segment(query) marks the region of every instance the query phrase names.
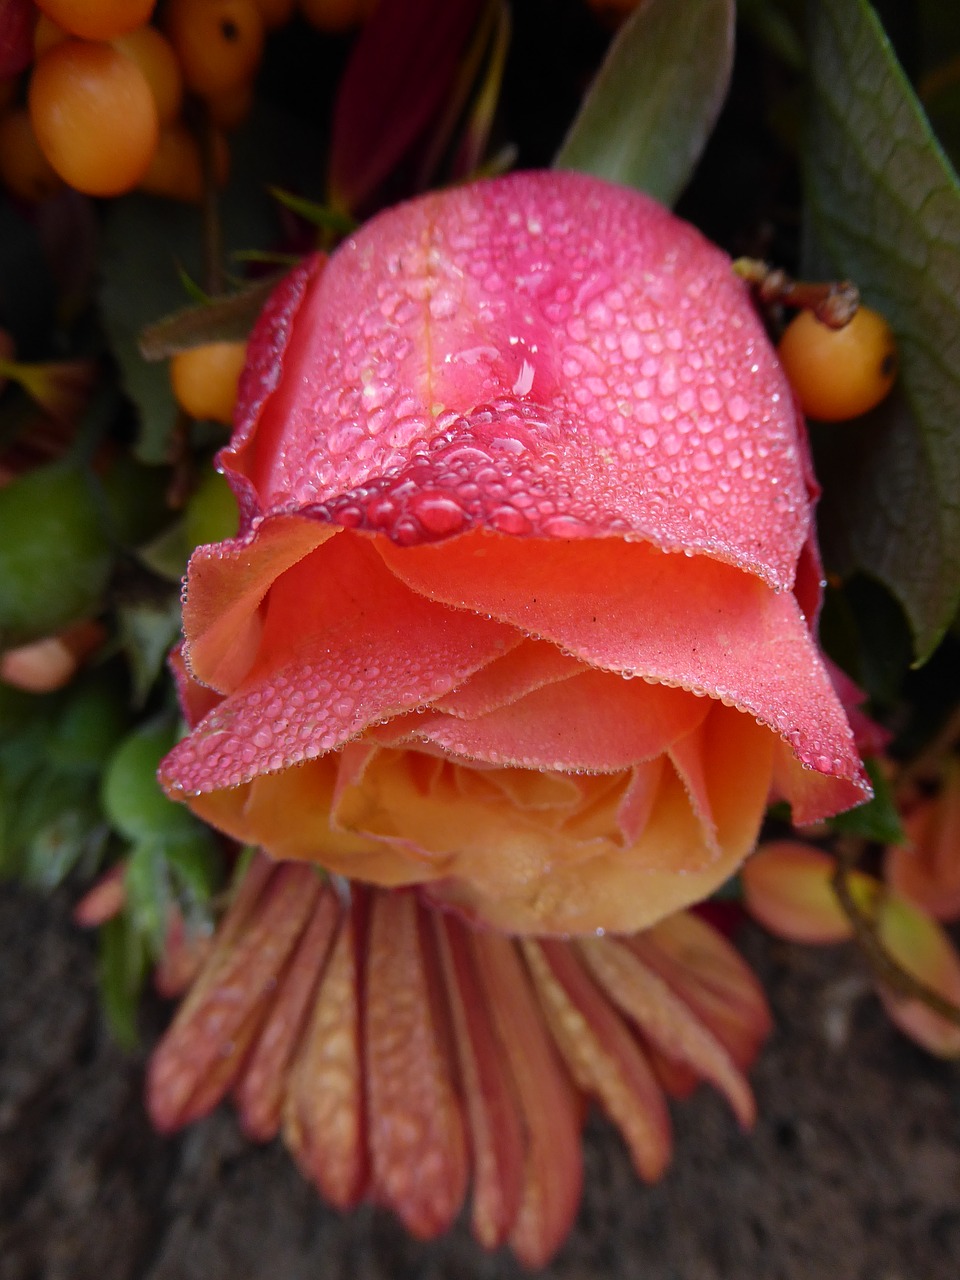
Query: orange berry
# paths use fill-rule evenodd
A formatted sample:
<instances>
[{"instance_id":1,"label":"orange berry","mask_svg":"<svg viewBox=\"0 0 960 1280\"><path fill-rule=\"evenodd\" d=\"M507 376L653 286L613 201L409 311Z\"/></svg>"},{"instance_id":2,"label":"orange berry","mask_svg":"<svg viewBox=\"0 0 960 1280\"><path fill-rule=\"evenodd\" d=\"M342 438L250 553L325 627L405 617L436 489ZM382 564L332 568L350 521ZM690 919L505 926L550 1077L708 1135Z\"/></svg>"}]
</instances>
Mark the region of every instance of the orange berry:
<instances>
[{"instance_id":1,"label":"orange berry","mask_svg":"<svg viewBox=\"0 0 960 1280\"><path fill-rule=\"evenodd\" d=\"M308 23L322 31L329 32L343 32L359 24L367 18L373 6L366 0L298 0L301 13Z\"/></svg>"},{"instance_id":2,"label":"orange berry","mask_svg":"<svg viewBox=\"0 0 960 1280\"><path fill-rule=\"evenodd\" d=\"M161 130L157 146L149 167L139 185L141 189L151 194L196 203L201 201L203 194L203 174L199 146L196 138L184 124L177 122ZM229 154L226 141L220 133L214 133L213 162L215 183L219 188L225 185L229 169Z\"/></svg>"},{"instance_id":3,"label":"orange berry","mask_svg":"<svg viewBox=\"0 0 960 1280\"><path fill-rule=\"evenodd\" d=\"M33 41L34 49L34 58L38 59L49 49L61 42L70 38L70 33L56 23L44 13L40 13L34 31Z\"/></svg>"},{"instance_id":4,"label":"orange berry","mask_svg":"<svg viewBox=\"0 0 960 1280\"><path fill-rule=\"evenodd\" d=\"M18 198L31 203L38 202L56 194L62 188L62 182L39 147L27 109L22 108L12 111L0 118L0 178L9 191Z\"/></svg>"},{"instance_id":5,"label":"orange berry","mask_svg":"<svg viewBox=\"0 0 960 1280\"><path fill-rule=\"evenodd\" d=\"M147 169L158 139L157 111L149 85L137 64L110 45L69 40L50 48L36 64L30 83L28 97L30 115L39 145L56 172L73 187L87 194L103 196L117 195L135 186Z\"/></svg>"},{"instance_id":6,"label":"orange berry","mask_svg":"<svg viewBox=\"0 0 960 1280\"><path fill-rule=\"evenodd\" d=\"M74 35L90 40L107 40L140 27L149 21L157 0L35 0L37 7L62 28Z\"/></svg>"},{"instance_id":7,"label":"orange berry","mask_svg":"<svg viewBox=\"0 0 960 1280\"><path fill-rule=\"evenodd\" d=\"M255 5L259 12L265 28L271 30L278 28L289 22L292 17L295 6L295 0L254 0Z\"/></svg>"},{"instance_id":8,"label":"orange berry","mask_svg":"<svg viewBox=\"0 0 960 1280\"><path fill-rule=\"evenodd\" d=\"M134 31L120 36L111 41L112 46L134 61L145 77L153 95L157 111L160 126L171 124L179 115L183 98L183 78L176 55L169 41L154 27L144 26Z\"/></svg>"},{"instance_id":9,"label":"orange berry","mask_svg":"<svg viewBox=\"0 0 960 1280\"><path fill-rule=\"evenodd\" d=\"M237 394L238 380L246 359L246 341L220 341L197 346L175 354L170 360L170 373L174 395L181 408L192 417L231 425Z\"/></svg>"},{"instance_id":10,"label":"orange berry","mask_svg":"<svg viewBox=\"0 0 960 1280\"><path fill-rule=\"evenodd\" d=\"M861 305L848 325L835 330L819 321L811 311L801 311L786 328L778 346L778 355L806 415L821 421L841 421L862 415L880 403L890 391L896 376L897 358L895 339L885 319L875 311Z\"/></svg>"},{"instance_id":11,"label":"orange berry","mask_svg":"<svg viewBox=\"0 0 960 1280\"><path fill-rule=\"evenodd\" d=\"M204 97L225 93L252 79L260 62L264 38L263 20L253 0L171 0L165 15L166 30L179 59L186 84L192 91Z\"/></svg>"}]
</instances>

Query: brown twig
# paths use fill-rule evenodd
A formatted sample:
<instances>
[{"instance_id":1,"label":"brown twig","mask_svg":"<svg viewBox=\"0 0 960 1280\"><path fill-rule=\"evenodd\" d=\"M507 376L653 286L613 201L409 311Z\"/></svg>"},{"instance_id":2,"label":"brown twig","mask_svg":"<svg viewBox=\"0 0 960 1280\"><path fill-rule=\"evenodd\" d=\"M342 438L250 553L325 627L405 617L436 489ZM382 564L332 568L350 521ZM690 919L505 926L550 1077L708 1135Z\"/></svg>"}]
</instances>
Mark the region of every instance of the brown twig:
<instances>
[{"instance_id":1,"label":"brown twig","mask_svg":"<svg viewBox=\"0 0 960 1280\"><path fill-rule=\"evenodd\" d=\"M776 304L813 311L818 320L832 328L839 329L846 326L858 310L860 300L858 288L850 281L822 282L795 281L779 268L772 268L759 259L741 258L732 263L734 272L754 289L759 303L768 307Z\"/></svg>"}]
</instances>

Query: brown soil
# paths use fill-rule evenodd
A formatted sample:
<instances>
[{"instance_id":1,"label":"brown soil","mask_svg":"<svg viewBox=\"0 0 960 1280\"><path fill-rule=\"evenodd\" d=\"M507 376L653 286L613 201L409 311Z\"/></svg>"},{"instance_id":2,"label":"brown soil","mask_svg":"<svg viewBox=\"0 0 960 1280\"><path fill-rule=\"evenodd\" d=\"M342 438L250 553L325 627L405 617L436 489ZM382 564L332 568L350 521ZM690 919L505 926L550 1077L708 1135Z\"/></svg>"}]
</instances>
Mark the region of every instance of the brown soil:
<instances>
[{"instance_id":1,"label":"brown soil","mask_svg":"<svg viewBox=\"0 0 960 1280\"><path fill-rule=\"evenodd\" d=\"M676 1110L676 1159L668 1178L651 1190L638 1185L617 1136L600 1119L591 1122L586 1140L587 1188L577 1227L546 1275L562 1280L950 1280L960 1274L960 1072L917 1051L886 1022L851 952L788 949L752 933L743 944L769 989L779 1027L753 1075L762 1117L752 1135L741 1134L723 1104L705 1090ZM429 1246L410 1241L388 1215L367 1209L343 1219L324 1208L277 1144L258 1150L245 1143L226 1109L172 1141L152 1134L141 1107L143 1055L127 1056L111 1042L97 1009L91 943L70 925L66 900L45 901L8 886L0 894L0 1280L418 1280L506 1280L523 1274L509 1255L484 1255L463 1227ZM147 1040L155 1036L164 1015L159 1006L146 1010Z\"/></svg>"}]
</instances>

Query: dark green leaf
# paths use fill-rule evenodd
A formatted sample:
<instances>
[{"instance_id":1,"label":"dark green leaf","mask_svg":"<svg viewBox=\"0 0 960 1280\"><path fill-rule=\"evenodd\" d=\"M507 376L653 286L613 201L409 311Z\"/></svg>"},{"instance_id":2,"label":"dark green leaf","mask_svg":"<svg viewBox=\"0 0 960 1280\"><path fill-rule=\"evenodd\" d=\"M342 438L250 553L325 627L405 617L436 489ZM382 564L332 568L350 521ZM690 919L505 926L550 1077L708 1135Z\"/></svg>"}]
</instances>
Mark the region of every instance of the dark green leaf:
<instances>
[{"instance_id":1,"label":"dark green leaf","mask_svg":"<svg viewBox=\"0 0 960 1280\"><path fill-rule=\"evenodd\" d=\"M622 26L556 158L555 167L580 171L643 190L667 204L672 204L688 182L725 97L732 67L734 0L646 0Z\"/></svg>"},{"instance_id":2,"label":"dark green leaf","mask_svg":"<svg viewBox=\"0 0 960 1280\"><path fill-rule=\"evenodd\" d=\"M279 203L311 224L328 231L346 236L356 228L356 221L347 213L342 210L307 199L277 187L272 187L270 193Z\"/></svg>"},{"instance_id":3,"label":"dark green leaf","mask_svg":"<svg viewBox=\"0 0 960 1280\"><path fill-rule=\"evenodd\" d=\"M160 954L165 937L172 897L169 869L161 843L155 839L146 839L133 846L127 860L124 875L124 885L126 892L126 908L133 929L142 936L149 952L154 955Z\"/></svg>"},{"instance_id":4,"label":"dark green leaf","mask_svg":"<svg viewBox=\"0 0 960 1280\"><path fill-rule=\"evenodd\" d=\"M808 212L814 235L830 255L835 272L855 279L867 301L888 316L901 348L903 394L865 419L862 427L838 426L829 467L839 460L839 486L826 474L825 551L840 569L861 568L881 579L903 603L912 624L918 661L926 658L951 620L960 598L960 190L871 7L863 0L815 0L810 31L812 106L805 161Z\"/></svg>"},{"instance_id":5,"label":"dark green leaf","mask_svg":"<svg viewBox=\"0 0 960 1280\"><path fill-rule=\"evenodd\" d=\"M190 542L185 518L181 517L161 532L147 544L137 549L138 557L153 573L171 583L179 584L186 573L187 563L194 544Z\"/></svg>"},{"instance_id":6,"label":"dark green leaf","mask_svg":"<svg viewBox=\"0 0 960 1280\"><path fill-rule=\"evenodd\" d=\"M845 835L855 836L882 844L901 844L904 840L904 833L892 791L877 760L869 758L864 763L874 788L874 797L870 801L831 819L830 824L833 829Z\"/></svg>"},{"instance_id":7,"label":"dark green leaf","mask_svg":"<svg viewBox=\"0 0 960 1280\"><path fill-rule=\"evenodd\" d=\"M83 674L65 691L63 708L58 716L48 750L48 761L60 770L84 776L87 781L98 773L124 733L127 723L124 689L115 666Z\"/></svg>"},{"instance_id":8,"label":"dark green leaf","mask_svg":"<svg viewBox=\"0 0 960 1280\"><path fill-rule=\"evenodd\" d=\"M136 705L142 706L163 667L167 654L180 635L180 601L178 593L172 592L166 599L138 601L120 604L117 609L121 644L128 658L133 682L133 700Z\"/></svg>"},{"instance_id":9,"label":"dark green leaf","mask_svg":"<svg viewBox=\"0 0 960 1280\"><path fill-rule=\"evenodd\" d=\"M167 845L164 850L170 874L179 897L185 899L185 905L193 907L206 905L221 883L222 869L215 842L209 830L198 825L195 837Z\"/></svg>"},{"instance_id":10,"label":"dark green leaf","mask_svg":"<svg viewBox=\"0 0 960 1280\"><path fill-rule=\"evenodd\" d=\"M193 837L200 824L187 808L169 800L160 787L156 775L159 762L175 743L174 725L163 719L142 725L123 740L110 758L102 780L102 802L105 813L117 830L133 842L149 841L172 842Z\"/></svg>"},{"instance_id":11,"label":"dark green leaf","mask_svg":"<svg viewBox=\"0 0 960 1280\"><path fill-rule=\"evenodd\" d=\"M245 287L237 292L181 309L144 328L140 336L140 353L146 361L159 361L179 351L207 342L245 340L262 308L280 277L271 275Z\"/></svg>"},{"instance_id":12,"label":"dark green leaf","mask_svg":"<svg viewBox=\"0 0 960 1280\"><path fill-rule=\"evenodd\" d=\"M147 973L148 957L142 938L133 927L128 915L124 912L102 926L99 932L99 950L98 967L102 1001L113 1034L123 1047L132 1048L138 1041L137 1016L140 993Z\"/></svg>"}]
</instances>

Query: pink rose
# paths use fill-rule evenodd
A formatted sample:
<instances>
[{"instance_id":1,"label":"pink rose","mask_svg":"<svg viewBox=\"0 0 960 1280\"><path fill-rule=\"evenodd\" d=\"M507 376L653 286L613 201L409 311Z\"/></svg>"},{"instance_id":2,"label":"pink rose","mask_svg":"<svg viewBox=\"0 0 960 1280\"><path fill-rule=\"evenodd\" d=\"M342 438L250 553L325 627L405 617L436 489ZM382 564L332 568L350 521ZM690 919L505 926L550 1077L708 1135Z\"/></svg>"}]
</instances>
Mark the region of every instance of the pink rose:
<instances>
[{"instance_id":1,"label":"pink rose","mask_svg":"<svg viewBox=\"0 0 960 1280\"><path fill-rule=\"evenodd\" d=\"M537 934L639 929L712 892L750 852L770 796L787 798L801 824L857 803L869 794L849 728L811 632L820 591L803 423L763 328L724 254L649 198L580 175L529 172L421 198L377 216L330 257L307 260L277 289L252 337L234 438L220 459L244 513L239 537L195 552L187 579L182 693L195 727L162 764L166 789L234 838L378 886L418 885L429 898L505 931Z\"/></svg>"}]
</instances>

